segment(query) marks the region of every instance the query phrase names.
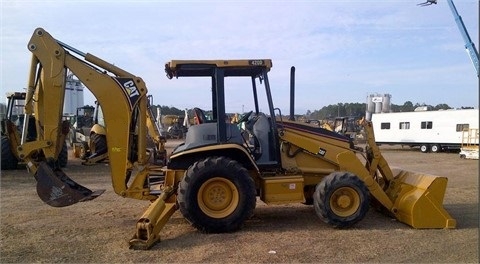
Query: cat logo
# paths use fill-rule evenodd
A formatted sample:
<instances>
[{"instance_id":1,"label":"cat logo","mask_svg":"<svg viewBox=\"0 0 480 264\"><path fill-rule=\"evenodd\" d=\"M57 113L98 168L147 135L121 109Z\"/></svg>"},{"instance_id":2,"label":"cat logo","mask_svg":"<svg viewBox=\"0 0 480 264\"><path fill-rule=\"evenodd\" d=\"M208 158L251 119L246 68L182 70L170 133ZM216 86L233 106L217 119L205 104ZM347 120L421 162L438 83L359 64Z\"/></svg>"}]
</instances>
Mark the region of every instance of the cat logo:
<instances>
[{"instance_id":1,"label":"cat logo","mask_svg":"<svg viewBox=\"0 0 480 264\"><path fill-rule=\"evenodd\" d=\"M325 156L326 152L326 150L321 148L320 148L318 152L318 155L323 156Z\"/></svg>"},{"instance_id":2,"label":"cat logo","mask_svg":"<svg viewBox=\"0 0 480 264\"><path fill-rule=\"evenodd\" d=\"M133 81L134 80L130 80L123 84L125 90L129 96L131 98L135 96L138 96L139 94L138 90L135 85Z\"/></svg>"},{"instance_id":3,"label":"cat logo","mask_svg":"<svg viewBox=\"0 0 480 264\"><path fill-rule=\"evenodd\" d=\"M116 81L124 91L124 92L127 97L130 104L130 107L132 107L136 104L140 97L140 92L132 78L114 78Z\"/></svg>"}]
</instances>

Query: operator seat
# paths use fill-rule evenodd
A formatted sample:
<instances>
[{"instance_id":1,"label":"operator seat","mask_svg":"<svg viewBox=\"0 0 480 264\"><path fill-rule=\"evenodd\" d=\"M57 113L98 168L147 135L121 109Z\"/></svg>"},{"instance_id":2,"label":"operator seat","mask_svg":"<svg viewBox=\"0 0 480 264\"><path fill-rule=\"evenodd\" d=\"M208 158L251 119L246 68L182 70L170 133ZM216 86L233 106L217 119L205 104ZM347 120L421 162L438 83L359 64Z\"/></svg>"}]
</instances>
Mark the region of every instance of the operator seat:
<instances>
[{"instance_id":1,"label":"operator seat","mask_svg":"<svg viewBox=\"0 0 480 264\"><path fill-rule=\"evenodd\" d=\"M254 135L258 140L260 147L260 154L256 161L259 163L270 163L272 158L270 148L270 124L266 115L262 113L258 113L260 114L255 118L255 122L253 125L253 131L252 131Z\"/></svg>"}]
</instances>

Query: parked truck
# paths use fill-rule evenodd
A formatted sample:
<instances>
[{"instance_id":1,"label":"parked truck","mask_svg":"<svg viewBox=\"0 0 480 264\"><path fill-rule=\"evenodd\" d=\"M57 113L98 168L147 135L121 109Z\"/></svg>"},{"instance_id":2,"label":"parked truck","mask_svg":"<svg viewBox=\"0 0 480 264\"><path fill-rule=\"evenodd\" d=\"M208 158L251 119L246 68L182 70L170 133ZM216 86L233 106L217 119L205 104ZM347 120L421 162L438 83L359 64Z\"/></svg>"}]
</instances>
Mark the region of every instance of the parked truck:
<instances>
[{"instance_id":1,"label":"parked truck","mask_svg":"<svg viewBox=\"0 0 480 264\"><path fill-rule=\"evenodd\" d=\"M372 114L372 122L374 127L377 144L401 145L412 147L419 147L421 152L438 152L448 150L460 150L462 143L462 133L470 129L479 127L479 109L463 109L457 110L453 109L452 110L422 111Z\"/></svg>"}]
</instances>

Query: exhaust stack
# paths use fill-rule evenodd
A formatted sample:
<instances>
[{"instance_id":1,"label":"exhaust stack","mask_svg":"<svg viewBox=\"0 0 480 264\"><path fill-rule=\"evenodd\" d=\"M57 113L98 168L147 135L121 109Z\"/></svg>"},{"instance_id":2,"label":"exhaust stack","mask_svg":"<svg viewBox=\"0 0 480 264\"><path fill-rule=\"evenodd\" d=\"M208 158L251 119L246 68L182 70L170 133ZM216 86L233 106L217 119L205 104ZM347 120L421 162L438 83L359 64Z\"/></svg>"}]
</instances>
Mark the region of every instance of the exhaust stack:
<instances>
[{"instance_id":1,"label":"exhaust stack","mask_svg":"<svg viewBox=\"0 0 480 264\"><path fill-rule=\"evenodd\" d=\"M289 119L290 121L294 121L295 120L294 111L295 93L295 67L293 66L291 67L290 78L290 115Z\"/></svg>"}]
</instances>

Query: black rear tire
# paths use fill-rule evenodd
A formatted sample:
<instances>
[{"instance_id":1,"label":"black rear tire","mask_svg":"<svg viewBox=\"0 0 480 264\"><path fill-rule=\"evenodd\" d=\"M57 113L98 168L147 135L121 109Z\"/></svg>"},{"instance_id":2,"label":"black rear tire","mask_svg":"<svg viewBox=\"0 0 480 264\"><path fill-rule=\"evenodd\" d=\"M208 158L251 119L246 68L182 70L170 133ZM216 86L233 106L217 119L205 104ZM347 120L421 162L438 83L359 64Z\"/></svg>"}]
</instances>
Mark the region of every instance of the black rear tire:
<instances>
[{"instance_id":1,"label":"black rear tire","mask_svg":"<svg viewBox=\"0 0 480 264\"><path fill-rule=\"evenodd\" d=\"M359 221L364 218L370 207L370 198L368 189L362 180L353 174L346 172L334 172L327 176L318 184L314 193L314 206L317 216L326 223L341 228L350 227Z\"/></svg>"},{"instance_id":2,"label":"black rear tire","mask_svg":"<svg viewBox=\"0 0 480 264\"><path fill-rule=\"evenodd\" d=\"M1 140L1 170L12 170L17 169L18 164L18 160L14 155L11 149L11 146L9 141L7 137L2 135Z\"/></svg>"},{"instance_id":3,"label":"black rear tire","mask_svg":"<svg viewBox=\"0 0 480 264\"><path fill-rule=\"evenodd\" d=\"M195 162L186 172L184 177L179 186L177 199L180 211L182 214L194 227L203 232L210 233L220 233L236 231L242 227L246 219L252 216L256 205L256 191L254 182L246 169L239 162L223 157L210 157L203 160Z\"/></svg>"},{"instance_id":4,"label":"black rear tire","mask_svg":"<svg viewBox=\"0 0 480 264\"><path fill-rule=\"evenodd\" d=\"M107 144L106 137L107 136L94 133L90 136L91 145L90 146L90 154L93 155L93 154L100 155L107 153L108 149L107 148Z\"/></svg>"}]
</instances>

